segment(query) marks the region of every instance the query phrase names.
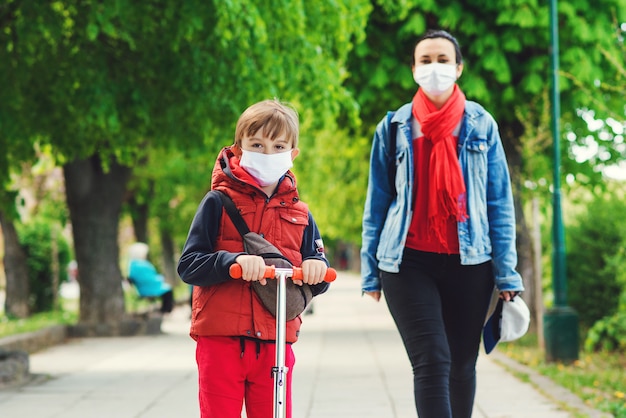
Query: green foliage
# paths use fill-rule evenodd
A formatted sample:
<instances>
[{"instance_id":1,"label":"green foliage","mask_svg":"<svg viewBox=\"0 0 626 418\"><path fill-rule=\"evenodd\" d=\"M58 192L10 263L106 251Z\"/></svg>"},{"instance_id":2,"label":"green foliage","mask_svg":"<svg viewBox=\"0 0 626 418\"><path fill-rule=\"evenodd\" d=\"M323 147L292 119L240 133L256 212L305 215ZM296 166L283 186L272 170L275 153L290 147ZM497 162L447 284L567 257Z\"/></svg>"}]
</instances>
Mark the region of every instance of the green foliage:
<instances>
[{"instance_id":1,"label":"green foliage","mask_svg":"<svg viewBox=\"0 0 626 418\"><path fill-rule=\"evenodd\" d=\"M626 350L626 311L624 312L619 312L614 315L604 318L596 322L590 329L585 340L584 346L587 351L602 351L622 353Z\"/></svg>"},{"instance_id":2,"label":"green foliage","mask_svg":"<svg viewBox=\"0 0 626 418\"><path fill-rule=\"evenodd\" d=\"M374 127L387 111L409 101L417 89L409 71L415 39L430 27L450 30L460 41L466 64L460 84L469 99L480 101L498 120L508 153L520 158L510 158L516 175L535 184L550 177L551 164L547 93L550 79L548 5L530 0L486 1L480 4L408 0L274 1L271 8L253 1L216 1L190 0L185 2L112 0L97 3L64 1L48 3L7 0L0 7L0 79L7 81L0 94L0 185L8 179L6 168L32 158L35 141L65 162L97 153L106 166L113 158L138 169L130 187L140 201L150 202L151 214L178 238L184 235L197 204L208 188L216 150L232 142L235 121L243 109L255 101L275 96L296 104L302 115L302 151L295 168L303 198L309 203L325 236L359 243L361 214L367 175L369 143ZM576 110L606 104L595 116L602 119L613 108L623 118L623 90L602 89L611 80L623 81L623 44L618 23L625 21L626 0L583 1L559 4L562 105L567 131L576 134L567 146L580 145L588 133ZM593 165L610 163L624 156L609 146L608 160L572 161L565 146L564 172L585 172L586 177L598 176Z\"/></svg>"},{"instance_id":3,"label":"green foliage","mask_svg":"<svg viewBox=\"0 0 626 418\"><path fill-rule=\"evenodd\" d=\"M362 137L349 135L347 131L339 128L319 132L313 137L307 135L301 138L301 155L295 160L294 169L303 200L307 202L324 237L329 240L339 240L354 243L360 243L361 235L361 225L368 169L369 153L368 140Z\"/></svg>"},{"instance_id":4,"label":"green foliage","mask_svg":"<svg viewBox=\"0 0 626 418\"><path fill-rule=\"evenodd\" d=\"M8 155L19 154L15 162L29 158L27 153L35 139L52 145L62 162L98 154L105 165L112 159L132 166L150 148L181 149L190 154L203 151L205 139L212 143L232 136L235 121L243 109L255 101L276 96L316 111L315 126L320 127L340 114L351 124L357 123L356 105L342 84L347 76L345 61L355 42L363 38L363 26L371 5L366 0L348 0L333 2L278 1L268 8L253 1L235 2L192 0L183 2L115 0L102 3L59 1L51 3L29 3L10 1L0 8L0 72L10 89L0 91L0 110L1 144L7 144Z\"/></svg>"},{"instance_id":5,"label":"green foliage","mask_svg":"<svg viewBox=\"0 0 626 418\"><path fill-rule=\"evenodd\" d=\"M617 263L612 262L613 258L626 246L626 223L620 222L620 218L626 211L626 200L621 196L613 194L607 196L595 197L587 206L586 211L578 216L575 225L570 226L567 230L567 257L568 299L571 305L578 313L583 325L589 327L601 318L615 314L618 307L619 299L623 284L619 282L620 268Z\"/></svg>"},{"instance_id":6,"label":"green foliage","mask_svg":"<svg viewBox=\"0 0 626 418\"><path fill-rule=\"evenodd\" d=\"M611 353L603 351L595 352L586 352L576 361L571 364L548 363L544 352L538 348L537 341L529 335L518 341L505 344L506 349L505 354L515 360L528 366L549 378L557 384L569 390L591 407L598 410L613 414L614 417L626 417L626 405L623 400L626 393L626 375L623 371L626 366L626 357L621 353ZM569 405L562 405L566 410Z\"/></svg>"},{"instance_id":7,"label":"green foliage","mask_svg":"<svg viewBox=\"0 0 626 418\"><path fill-rule=\"evenodd\" d=\"M57 310L49 312L37 313L25 319L12 319L0 313L0 338L7 336L37 331L47 327L66 324L67 325L76 323L77 319L77 309L69 309L65 310Z\"/></svg>"},{"instance_id":8,"label":"green foliage","mask_svg":"<svg viewBox=\"0 0 626 418\"><path fill-rule=\"evenodd\" d=\"M544 109L550 109L549 89L551 82L549 3L529 0L489 1L478 3L403 1L394 6L389 1L378 0L368 22L366 43L355 48L350 64L351 77L347 82L361 106L363 135L370 136L376 124L385 113L411 100L417 88L410 74L411 57L416 39L428 29L445 29L457 37L462 49L465 67L459 84L469 99L479 101L497 119L514 175L521 176L520 184L530 177L531 181L551 178L552 162L552 138L532 149L524 143L533 140L533 131L551 128ZM576 2L559 2L560 73L561 109L565 131L577 133L562 149L563 173L578 173L584 170L587 183L601 181L600 170L592 170L597 163L610 164L626 157L623 152L600 154L604 160L574 161L570 148L584 143L588 133L586 123L578 114L579 109L595 109L597 118L602 119L609 115L618 120L624 120L624 33L619 24L626 21L626 0L591 1L584 0ZM531 163L530 172L526 171L526 159L516 154L524 148L528 149L533 160L543 158L545 162ZM610 146L611 141L600 141L608 149L619 149L619 138L615 139L616 148ZM620 88L604 88L610 84Z\"/></svg>"},{"instance_id":9,"label":"green foliage","mask_svg":"<svg viewBox=\"0 0 626 418\"><path fill-rule=\"evenodd\" d=\"M55 273L53 269L54 264L58 269L57 273L59 280L57 286L63 281L67 281L67 272L66 267L70 260L70 249L66 240L57 232L52 232L57 228L52 223L44 221L34 221L20 226L19 231L20 244L24 247L27 257L27 261L31 294L29 302L31 312L46 312L54 309L54 293L59 290L54 288L53 277Z\"/></svg>"},{"instance_id":10,"label":"green foliage","mask_svg":"<svg viewBox=\"0 0 626 418\"><path fill-rule=\"evenodd\" d=\"M610 254L606 256L607 264L607 269L615 271L616 281L620 289L620 293L617 312L610 316L605 317L597 321L591 328L587 334L585 342L585 349L589 351L603 351L621 353L625 352L626 346L626 238L623 243Z\"/></svg>"},{"instance_id":11,"label":"green foliage","mask_svg":"<svg viewBox=\"0 0 626 418\"><path fill-rule=\"evenodd\" d=\"M368 0L314 1L273 0L271 7L254 1L204 1L131 0L28 2L9 0L0 5L0 77L11 86L8 92L0 91L0 102L0 138L8 153L17 157L8 161L14 169L30 157L27 152L35 142L50 147L57 162L67 167L76 160L101 162L104 172L124 166L143 166L131 185L141 201L150 202L152 215L160 216L172 236L180 236L173 228L187 229L191 216L182 221L175 214L188 213L187 200L197 204L208 187L217 144L231 143L235 122L242 111L255 101L277 97L314 112L310 135L340 117L347 128L358 126L357 104L343 83L348 76L345 62L354 44L363 38L365 22L371 7ZM98 242L106 251L99 259L76 257L80 261L107 266L102 271L115 271L117 255L114 241ZM102 280L115 290L117 277L93 277L98 266L81 266L86 284ZM75 235L96 246L83 225L72 218ZM72 208L72 217L90 216L85 204ZM85 310L122 305L114 303L102 304L84 303ZM106 220L114 225L118 213L111 209ZM99 301L114 296L87 292ZM120 202L107 200L113 209Z\"/></svg>"}]
</instances>

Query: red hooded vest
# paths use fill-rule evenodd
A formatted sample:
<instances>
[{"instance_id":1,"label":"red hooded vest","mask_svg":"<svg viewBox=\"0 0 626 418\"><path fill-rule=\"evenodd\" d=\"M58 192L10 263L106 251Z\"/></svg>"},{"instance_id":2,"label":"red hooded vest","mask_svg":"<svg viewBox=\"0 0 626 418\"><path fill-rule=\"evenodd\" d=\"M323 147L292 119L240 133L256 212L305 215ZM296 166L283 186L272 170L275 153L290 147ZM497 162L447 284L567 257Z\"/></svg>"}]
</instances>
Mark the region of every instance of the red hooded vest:
<instances>
[{"instance_id":1,"label":"red hooded vest","mask_svg":"<svg viewBox=\"0 0 626 418\"><path fill-rule=\"evenodd\" d=\"M235 164L229 164L230 159L235 158L229 148L225 148L220 154L213 170L213 189L223 191L233 200L251 231L261 234L274 245L296 266L301 266L302 260L300 249L305 228L308 224L308 206L299 200L294 175L289 171L272 197L268 198L262 190L237 178L236 174L242 170ZM192 309L191 336L242 336L272 341L276 339L275 318L264 308L249 282L233 279L219 284L207 287L194 287ZM215 249L217 251L244 252L242 238L227 214L223 210ZM302 318L298 317L286 323L286 341L293 343L297 340Z\"/></svg>"}]
</instances>

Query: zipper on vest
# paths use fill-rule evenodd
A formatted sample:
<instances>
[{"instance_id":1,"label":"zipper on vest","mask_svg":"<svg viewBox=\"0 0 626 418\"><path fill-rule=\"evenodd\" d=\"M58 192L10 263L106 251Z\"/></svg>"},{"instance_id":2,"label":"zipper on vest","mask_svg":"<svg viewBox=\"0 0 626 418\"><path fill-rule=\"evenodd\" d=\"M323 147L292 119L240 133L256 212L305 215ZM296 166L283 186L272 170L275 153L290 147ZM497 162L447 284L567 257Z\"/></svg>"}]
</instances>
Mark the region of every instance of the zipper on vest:
<instances>
[{"instance_id":1,"label":"zipper on vest","mask_svg":"<svg viewBox=\"0 0 626 418\"><path fill-rule=\"evenodd\" d=\"M266 195L265 194L264 202L264 206L262 211L261 212L261 216L259 224L259 227L256 232L257 233L262 237L265 238L264 233L260 230L263 225L264 218L266 213L267 213L268 206L271 198Z\"/></svg>"}]
</instances>

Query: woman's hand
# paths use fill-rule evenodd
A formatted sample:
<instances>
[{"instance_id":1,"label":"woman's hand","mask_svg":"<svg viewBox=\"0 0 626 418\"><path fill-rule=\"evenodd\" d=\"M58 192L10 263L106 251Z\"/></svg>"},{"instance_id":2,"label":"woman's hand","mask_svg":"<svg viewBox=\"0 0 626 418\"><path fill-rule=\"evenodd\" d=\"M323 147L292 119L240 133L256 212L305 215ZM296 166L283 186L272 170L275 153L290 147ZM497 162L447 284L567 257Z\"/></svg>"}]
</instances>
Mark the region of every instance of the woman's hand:
<instances>
[{"instance_id":1,"label":"woman's hand","mask_svg":"<svg viewBox=\"0 0 626 418\"><path fill-rule=\"evenodd\" d=\"M381 295L381 291L373 291L369 292L365 291L363 293L371 297L377 301L377 302L380 301Z\"/></svg>"},{"instance_id":2,"label":"woman's hand","mask_svg":"<svg viewBox=\"0 0 626 418\"><path fill-rule=\"evenodd\" d=\"M503 291L501 292L500 293L499 298L505 301L511 301L514 297L518 295L520 293L517 291Z\"/></svg>"}]
</instances>

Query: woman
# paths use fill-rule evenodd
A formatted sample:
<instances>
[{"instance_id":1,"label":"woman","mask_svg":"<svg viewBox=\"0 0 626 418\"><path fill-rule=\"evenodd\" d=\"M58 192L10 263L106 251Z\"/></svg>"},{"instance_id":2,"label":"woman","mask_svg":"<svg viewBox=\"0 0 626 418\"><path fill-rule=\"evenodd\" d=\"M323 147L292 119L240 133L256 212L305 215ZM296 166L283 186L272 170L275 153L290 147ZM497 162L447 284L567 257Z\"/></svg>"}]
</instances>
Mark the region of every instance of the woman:
<instances>
[{"instance_id":1,"label":"woman","mask_svg":"<svg viewBox=\"0 0 626 418\"><path fill-rule=\"evenodd\" d=\"M479 104L467 100L456 83L464 68L459 43L446 31L429 31L418 40L414 49L412 71L419 88L413 99L378 124L372 145L369 181L363 220L362 275L362 291L378 301L383 291L413 368L415 404L420 418L471 417L476 385L475 371L482 329L495 283L503 300L510 300L523 289L522 279L516 271L515 218L509 173L496 122Z\"/></svg>"}]
</instances>

